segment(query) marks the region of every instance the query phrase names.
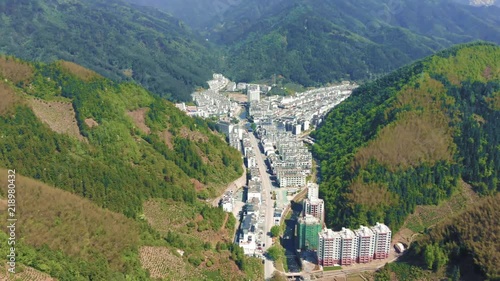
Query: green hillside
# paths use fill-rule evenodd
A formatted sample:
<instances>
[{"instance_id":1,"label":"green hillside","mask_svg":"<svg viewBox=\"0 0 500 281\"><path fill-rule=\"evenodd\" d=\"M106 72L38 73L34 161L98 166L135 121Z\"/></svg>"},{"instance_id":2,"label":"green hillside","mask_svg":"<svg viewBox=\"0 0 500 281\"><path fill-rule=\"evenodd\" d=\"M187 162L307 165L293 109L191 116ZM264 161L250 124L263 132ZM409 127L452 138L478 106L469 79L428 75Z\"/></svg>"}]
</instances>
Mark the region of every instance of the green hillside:
<instances>
[{"instance_id":1,"label":"green hillside","mask_svg":"<svg viewBox=\"0 0 500 281\"><path fill-rule=\"evenodd\" d=\"M311 86L348 79L361 81L378 77L404 65L458 43L464 43L479 39L500 44L500 9L496 7L472 7L446 1L383 1L365 0L356 2L340 0L312 1L295 0L291 1L246 1L227 11L222 21L217 20L209 36L212 40L227 48L229 53L225 60L226 66L225 72L234 80L251 81L270 78L275 74L306 86Z\"/></svg>"},{"instance_id":2,"label":"green hillside","mask_svg":"<svg viewBox=\"0 0 500 281\"><path fill-rule=\"evenodd\" d=\"M153 223L149 227L144 220L134 220L113 212L98 207L87 199L23 176L16 169L16 244L1 243L0 250L2 256L10 255L10 247L15 247L16 255L16 274L8 274L4 269L0 273L0 280L65 280L69 281L90 280L238 280L260 280L262 275L260 260L243 257L232 245L229 235L235 223L223 225L226 216L222 210L196 202L191 204L169 200L162 203L171 208L163 211L155 217L169 223L170 230L168 234L157 230L157 225ZM7 185L3 185L0 191L0 218L7 221ZM181 227L188 225L198 226L196 230L185 233ZM0 238L4 241L8 241L8 234L5 227L0 233ZM0 176L7 178L8 170L0 168ZM144 209L154 210L148 201ZM146 212L147 221L150 222L153 216ZM212 237L207 242L198 237ZM184 255L180 255L176 249L184 251ZM153 202L164 202L161 198ZM198 218L190 218L193 214Z\"/></svg>"},{"instance_id":3,"label":"green hillside","mask_svg":"<svg viewBox=\"0 0 500 281\"><path fill-rule=\"evenodd\" d=\"M4 167L15 167L25 175L90 199L103 207L134 217L140 213L143 200L151 197L170 198L178 201L195 202L197 197L204 198L215 193L216 186L225 184L242 175L241 158L238 151L230 148L219 135L214 134L205 120L191 118L180 111L171 103L155 97L142 88L131 83L119 84L103 78L75 64L64 62L49 64L28 64L12 58L0 58L0 75L2 79L3 113L0 117L0 126L3 136L0 142L0 165Z\"/></svg>"},{"instance_id":4,"label":"green hillside","mask_svg":"<svg viewBox=\"0 0 500 281\"><path fill-rule=\"evenodd\" d=\"M382 220L394 230L398 230L407 216L414 211L416 205L432 205L445 200L455 193L461 179L470 184L481 195L495 194L499 188L500 167L499 132L500 47L484 43L477 43L455 47L396 71L385 77L362 86L353 92L352 96L328 114L322 126L313 134L317 141L313 149L314 154L321 162L321 193L326 202L327 225L333 227L369 225Z\"/></svg>"},{"instance_id":5,"label":"green hillside","mask_svg":"<svg viewBox=\"0 0 500 281\"><path fill-rule=\"evenodd\" d=\"M235 280L260 279L260 261L244 258L239 248L230 246L235 222L220 209L207 206L204 199L218 195L225 186L243 173L240 153L226 144L222 136L214 132L214 124L187 116L171 103L157 97L133 83L116 83L76 64L64 61L49 64L25 62L12 57L0 57L0 168L17 170L19 221L23 226L19 233L19 261L31 275L35 269L62 280L147 280L151 277L178 280L224 280L226 275ZM5 186L0 192L0 208L5 216L7 191ZM158 211L159 206L150 202L167 202L166 206L176 206L169 211ZM162 224L169 222L169 232L163 232ZM184 255L180 256L175 249L184 250Z\"/></svg>"},{"instance_id":6,"label":"green hillside","mask_svg":"<svg viewBox=\"0 0 500 281\"><path fill-rule=\"evenodd\" d=\"M493 196L489 196L478 199L472 203L462 206L463 210L448 217L449 218L426 230L425 235L419 235L405 255L396 262L388 264L374 275L375 281L402 280L414 281L421 280L449 280L453 281L466 280L499 280L500 276L498 265L500 261L500 240L496 234L500 229L500 224L498 224L500 192Z\"/></svg>"},{"instance_id":7,"label":"green hillside","mask_svg":"<svg viewBox=\"0 0 500 281\"><path fill-rule=\"evenodd\" d=\"M24 1L1 1L0 6L0 54L14 55L27 60L50 62L61 59L77 63L115 80L125 80L137 82L156 94L176 100L190 100L190 95L196 86L205 86L215 68L215 57L206 45L179 20L153 9L130 5L118 0L106 1L102 0L80 1L58 0L40 1Z\"/></svg>"}]
</instances>

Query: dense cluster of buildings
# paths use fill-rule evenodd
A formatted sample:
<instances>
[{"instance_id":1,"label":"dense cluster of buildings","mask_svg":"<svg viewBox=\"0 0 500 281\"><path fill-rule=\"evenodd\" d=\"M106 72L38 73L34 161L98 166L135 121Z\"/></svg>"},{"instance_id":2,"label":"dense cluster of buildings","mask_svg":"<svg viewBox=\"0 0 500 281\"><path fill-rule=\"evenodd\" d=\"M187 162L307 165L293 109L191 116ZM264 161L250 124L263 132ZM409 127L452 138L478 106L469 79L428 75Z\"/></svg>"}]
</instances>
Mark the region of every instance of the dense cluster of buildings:
<instances>
[{"instance_id":1,"label":"dense cluster of buildings","mask_svg":"<svg viewBox=\"0 0 500 281\"><path fill-rule=\"evenodd\" d=\"M209 89L204 91L196 92L191 95L196 106L188 106L184 103L179 103L175 106L190 116L194 117L197 116L203 118L210 118L214 117L218 118L223 117L233 117L238 111L240 107L238 103L232 101L225 95L219 92L227 87L230 81L221 74L213 74L213 80L207 81Z\"/></svg>"},{"instance_id":2,"label":"dense cluster of buildings","mask_svg":"<svg viewBox=\"0 0 500 281\"><path fill-rule=\"evenodd\" d=\"M272 119L260 124L256 132L260 139L260 143L264 152L267 156L268 165L272 171L272 174L276 176L277 183L282 188L304 187L306 184L306 177L311 173L312 165L312 155L302 141L295 136L288 132L283 127L279 127Z\"/></svg>"},{"instance_id":3,"label":"dense cluster of buildings","mask_svg":"<svg viewBox=\"0 0 500 281\"><path fill-rule=\"evenodd\" d=\"M256 153L253 149L250 143L248 132L244 131L241 135L242 151L244 155L246 165L250 175L247 182L247 185L244 190L244 197L246 200L243 209L242 219L237 241L239 246L242 247L246 255L256 255L262 247L262 242L264 214L264 209L261 213L261 206L263 201L261 176L256 164Z\"/></svg>"},{"instance_id":4,"label":"dense cluster of buildings","mask_svg":"<svg viewBox=\"0 0 500 281\"><path fill-rule=\"evenodd\" d=\"M283 127L294 134L299 135L304 131L308 131L322 122L325 114L331 109L347 98L358 85L347 82L343 82L341 85L311 90L291 96L281 97L283 96L270 96L259 100L255 99L249 100L249 114L253 119L256 124L264 123L268 120L271 119L278 123L278 127Z\"/></svg>"},{"instance_id":5,"label":"dense cluster of buildings","mask_svg":"<svg viewBox=\"0 0 500 281\"><path fill-rule=\"evenodd\" d=\"M342 230L337 232L330 229L324 228L324 204L323 200L318 198L318 186L315 184L308 184L308 195L303 204L303 212L298 220L296 227L296 235L297 249L312 251L316 252L319 264L323 266L344 265L349 265L355 263L367 263L377 259L384 259L388 257L390 249L391 239L391 231L386 225L379 223L371 227L362 226L354 231L343 227Z\"/></svg>"}]
</instances>

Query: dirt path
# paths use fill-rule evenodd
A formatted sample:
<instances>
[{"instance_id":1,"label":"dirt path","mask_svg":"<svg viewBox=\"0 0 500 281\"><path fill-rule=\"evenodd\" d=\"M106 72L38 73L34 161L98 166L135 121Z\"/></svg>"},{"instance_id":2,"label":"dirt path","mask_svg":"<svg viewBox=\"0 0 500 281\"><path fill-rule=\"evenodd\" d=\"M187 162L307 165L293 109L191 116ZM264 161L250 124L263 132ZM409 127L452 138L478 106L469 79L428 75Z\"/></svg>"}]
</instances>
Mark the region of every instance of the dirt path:
<instances>
[{"instance_id":1,"label":"dirt path","mask_svg":"<svg viewBox=\"0 0 500 281\"><path fill-rule=\"evenodd\" d=\"M225 213L225 218L223 223L220 229L221 232L226 226L226 224L228 220L229 213Z\"/></svg>"}]
</instances>

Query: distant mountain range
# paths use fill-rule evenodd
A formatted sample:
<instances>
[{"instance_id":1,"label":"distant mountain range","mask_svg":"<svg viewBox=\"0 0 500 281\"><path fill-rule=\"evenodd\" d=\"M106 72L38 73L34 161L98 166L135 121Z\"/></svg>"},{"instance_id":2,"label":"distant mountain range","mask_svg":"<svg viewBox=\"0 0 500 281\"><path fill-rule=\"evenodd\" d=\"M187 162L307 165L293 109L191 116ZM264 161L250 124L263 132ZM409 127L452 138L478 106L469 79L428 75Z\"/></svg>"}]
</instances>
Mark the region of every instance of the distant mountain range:
<instances>
[{"instance_id":1,"label":"distant mountain range","mask_svg":"<svg viewBox=\"0 0 500 281\"><path fill-rule=\"evenodd\" d=\"M448 1L401 1L365 0L354 2L341 0L311 1L296 0L294 1L258 1L246 2L238 8L227 11L223 21L214 26L208 37L221 45L228 46L227 72L233 79L249 81L267 78L274 74L280 74L289 79L304 85L315 85L344 79L357 80L370 79L454 44L467 42L479 39L493 42L500 43L500 7L474 7Z\"/></svg>"},{"instance_id":2,"label":"distant mountain range","mask_svg":"<svg viewBox=\"0 0 500 281\"><path fill-rule=\"evenodd\" d=\"M0 6L0 53L17 56L28 60L50 61L62 59L78 63L115 80L134 80L159 95L175 100L189 100L191 92L198 86L204 86L211 77L212 72L216 69L214 56L206 42L194 33L181 21L155 9L130 5L118 0L100 0L78 1L54 0L24 0L20 1L1 1Z\"/></svg>"},{"instance_id":3,"label":"distant mountain range","mask_svg":"<svg viewBox=\"0 0 500 281\"><path fill-rule=\"evenodd\" d=\"M309 1L305 0L258 0L252 1L230 0L208 1L204 0L174 1L142 0L112 1L23 0L0 3L0 53L15 55L25 59L47 61L62 59L76 62L113 79L136 81L155 93L173 100L190 100L190 94L198 87L204 87L212 72L222 72L233 80L247 82L268 79L275 75L282 76L285 80L308 86L315 86L346 79L364 81L378 77L403 65L455 44L473 41L478 39L500 43L500 8L496 6L476 7L448 0L403 1L387 0L361 0L357 2L342 0Z\"/></svg>"}]
</instances>

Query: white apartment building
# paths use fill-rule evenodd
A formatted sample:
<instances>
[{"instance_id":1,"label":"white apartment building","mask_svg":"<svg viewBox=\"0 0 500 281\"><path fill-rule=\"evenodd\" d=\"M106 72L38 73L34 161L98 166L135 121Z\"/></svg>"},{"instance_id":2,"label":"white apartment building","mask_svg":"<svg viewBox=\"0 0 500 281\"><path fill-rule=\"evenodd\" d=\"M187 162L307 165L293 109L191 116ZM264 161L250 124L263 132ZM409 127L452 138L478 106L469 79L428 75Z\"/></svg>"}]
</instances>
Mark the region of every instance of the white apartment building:
<instances>
[{"instance_id":1,"label":"white apartment building","mask_svg":"<svg viewBox=\"0 0 500 281\"><path fill-rule=\"evenodd\" d=\"M384 224L379 223L377 222L375 226L371 227L371 229L373 232L375 236L375 248L374 259L384 259L388 257L390 248L390 245L392 237L392 233L390 229Z\"/></svg>"},{"instance_id":2,"label":"white apartment building","mask_svg":"<svg viewBox=\"0 0 500 281\"><path fill-rule=\"evenodd\" d=\"M247 84L247 92L248 102L250 102L254 101L259 102L260 100L260 86L258 85L249 84L248 86Z\"/></svg>"},{"instance_id":3,"label":"white apartment building","mask_svg":"<svg viewBox=\"0 0 500 281\"><path fill-rule=\"evenodd\" d=\"M281 188L292 187L297 187L304 186L306 182L306 176L302 173L295 173L291 174L287 174L280 177L278 177L278 180Z\"/></svg>"},{"instance_id":4,"label":"white apartment building","mask_svg":"<svg viewBox=\"0 0 500 281\"><path fill-rule=\"evenodd\" d=\"M317 253L318 257L318 264L325 266L332 266L340 264L341 252L341 244L342 240L340 234L329 229L325 229L319 233L319 241Z\"/></svg>"},{"instance_id":5,"label":"white apartment building","mask_svg":"<svg viewBox=\"0 0 500 281\"><path fill-rule=\"evenodd\" d=\"M308 190L306 191L308 192L307 197L309 199L318 199L319 197L319 188L318 184L314 183L308 183L307 186Z\"/></svg>"},{"instance_id":6,"label":"white apartment building","mask_svg":"<svg viewBox=\"0 0 500 281\"><path fill-rule=\"evenodd\" d=\"M321 199L316 198L314 199L310 199L308 198L304 200L303 207L304 213L308 215L311 215L317 218L322 222L324 222L324 214L325 216L324 207L324 201Z\"/></svg>"},{"instance_id":7,"label":"white apartment building","mask_svg":"<svg viewBox=\"0 0 500 281\"><path fill-rule=\"evenodd\" d=\"M390 249L391 237L391 230L384 224L378 223L372 227L359 226L361 227L355 231L345 228L338 232L335 232L329 229L325 229L319 233L319 242L317 254L319 264L323 266L344 265L350 265L354 263L367 263L377 259L383 259L388 258Z\"/></svg>"},{"instance_id":8,"label":"white apartment building","mask_svg":"<svg viewBox=\"0 0 500 281\"><path fill-rule=\"evenodd\" d=\"M356 261L358 254L358 238L352 230L343 227L339 234L342 240L341 245L341 254L340 265L350 265Z\"/></svg>"},{"instance_id":9,"label":"white apartment building","mask_svg":"<svg viewBox=\"0 0 500 281\"><path fill-rule=\"evenodd\" d=\"M358 239L358 252L357 263L367 263L373 261L375 250L375 236L372 230L369 228L361 225L360 228L354 231Z\"/></svg>"},{"instance_id":10,"label":"white apartment building","mask_svg":"<svg viewBox=\"0 0 500 281\"><path fill-rule=\"evenodd\" d=\"M306 185L306 176L304 172L298 169L287 169L279 168L277 169L276 170L277 180L281 188L292 187L301 187Z\"/></svg>"}]
</instances>

